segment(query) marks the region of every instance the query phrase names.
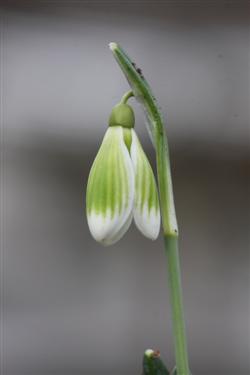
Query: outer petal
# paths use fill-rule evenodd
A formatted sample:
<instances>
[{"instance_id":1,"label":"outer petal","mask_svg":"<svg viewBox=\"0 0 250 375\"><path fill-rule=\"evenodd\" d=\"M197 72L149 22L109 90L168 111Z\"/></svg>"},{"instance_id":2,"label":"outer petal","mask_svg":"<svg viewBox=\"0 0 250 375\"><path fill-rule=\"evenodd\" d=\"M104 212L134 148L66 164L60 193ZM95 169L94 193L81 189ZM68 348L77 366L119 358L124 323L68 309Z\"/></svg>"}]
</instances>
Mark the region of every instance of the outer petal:
<instances>
[{"instance_id":1,"label":"outer petal","mask_svg":"<svg viewBox=\"0 0 250 375\"><path fill-rule=\"evenodd\" d=\"M103 242L102 242L105 246L113 244L119 241L127 231L129 228L131 224L133 217L133 213L132 210L129 216L126 221L120 229L120 230L115 232L115 234L110 235L112 236L107 236Z\"/></svg>"},{"instance_id":2,"label":"outer petal","mask_svg":"<svg viewBox=\"0 0 250 375\"><path fill-rule=\"evenodd\" d=\"M133 207L134 195L134 186L135 184L133 167L129 153L123 139L123 129L119 126L109 127L106 133L101 146L92 166L88 180L87 191L87 200L86 204L88 225L91 233L94 238L105 245L109 245L118 241L128 228L131 221L130 219Z\"/></svg>"},{"instance_id":3,"label":"outer petal","mask_svg":"<svg viewBox=\"0 0 250 375\"><path fill-rule=\"evenodd\" d=\"M153 172L149 162L143 150L135 131L132 128L132 142L130 152L135 171L135 191L134 214L134 220L139 230L147 237L153 240L157 238L160 230L160 214L158 194L157 188Z\"/></svg>"}]
</instances>

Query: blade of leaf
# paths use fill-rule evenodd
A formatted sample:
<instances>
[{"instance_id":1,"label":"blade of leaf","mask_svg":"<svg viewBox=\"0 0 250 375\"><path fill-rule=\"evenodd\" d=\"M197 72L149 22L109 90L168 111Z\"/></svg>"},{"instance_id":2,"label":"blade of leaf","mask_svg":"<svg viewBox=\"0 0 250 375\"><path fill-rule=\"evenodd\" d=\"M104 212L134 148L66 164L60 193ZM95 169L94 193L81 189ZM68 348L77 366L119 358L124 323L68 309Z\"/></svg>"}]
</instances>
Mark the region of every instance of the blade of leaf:
<instances>
[{"instance_id":1,"label":"blade of leaf","mask_svg":"<svg viewBox=\"0 0 250 375\"><path fill-rule=\"evenodd\" d=\"M146 117L149 134L154 146L155 146L156 127L163 129L163 119L158 105L150 87L143 75L141 69L136 66L136 65L119 45L115 43L110 43L110 47L115 57L130 85L136 98L142 106Z\"/></svg>"}]
</instances>

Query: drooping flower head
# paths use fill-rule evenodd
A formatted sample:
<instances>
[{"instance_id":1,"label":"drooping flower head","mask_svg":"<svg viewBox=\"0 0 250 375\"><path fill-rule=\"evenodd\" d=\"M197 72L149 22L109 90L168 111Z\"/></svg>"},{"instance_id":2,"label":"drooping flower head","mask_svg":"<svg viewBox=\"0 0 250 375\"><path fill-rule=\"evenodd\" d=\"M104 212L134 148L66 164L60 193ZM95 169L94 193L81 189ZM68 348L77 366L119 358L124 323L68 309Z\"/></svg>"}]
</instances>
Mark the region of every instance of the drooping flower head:
<instances>
[{"instance_id":1,"label":"drooping flower head","mask_svg":"<svg viewBox=\"0 0 250 375\"><path fill-rule=\"evenodd\" d=\"M147 237L153 240L157 238L160 230L160 213L157 187L152 169L134 129L134 116L133 109L125 101L129 98L124 96L124 99L117 105L112 110L109 121L109 126L106 132L100 148L92 166L88 180L86 205L88 225L92 236L98 241L105 245L109 245L118 241L125 233L128 229L133 219L139 230Z\"/></svg>"}]
</instances>

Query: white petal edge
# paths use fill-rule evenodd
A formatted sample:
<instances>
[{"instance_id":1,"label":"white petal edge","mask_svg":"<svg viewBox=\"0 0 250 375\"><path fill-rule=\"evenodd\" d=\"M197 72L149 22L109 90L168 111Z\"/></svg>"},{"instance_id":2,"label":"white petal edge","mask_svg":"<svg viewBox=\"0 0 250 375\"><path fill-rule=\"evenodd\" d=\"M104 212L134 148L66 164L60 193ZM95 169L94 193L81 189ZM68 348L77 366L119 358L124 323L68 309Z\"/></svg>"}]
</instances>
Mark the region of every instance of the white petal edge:
<instances>
[{"instance_id":1,"label":"white petal edge","mask_svg":"<svg viewBox=\"0 0 250 375\"><path fill-rule=\"evenodd\" d=\"M134 199L134 191L135 187L134 170L132 162L130 157L129 152L125 144L123 137L123 131L122 127L119 126L115 127L109 127L105 135L104 140L111 136L116 135L119 143L119 148L122 153L124 163L127 174L128 182L128 201L127 206L123 205L121 212L116 211L112 217L111 212L106 213L105 218L102 214L98 214L94 212L87 213L87 219L90 231L92 235L95 240L101 243L105 246L113 244L119 240L126 232L131 224ZM113 132L113 135L109 134Z\"/></svg>"},{"instance_id":2,"label":"white petal edge","mask_svg":"<svg viewBox=\"0 0 250 375\"><path fill-rule=\"evenodd\" d=\"M142 212L140 210L134 209L134 220L137 227L141 232L144 236L152 240L156 240L159 234L160 228L160 214L159 210L157 213L154 209L151 209L149 213L148 211L148 207L144 205Z\"/></svg>"},{"instance_id":3,"label":"white petal edge","mask_svg":"<svg viewBox=\"0 0 250 375\"><path fill-rule=\"evenodd\" d=\"M132 210L129 216L126 221L120 229L120 230L115 233L115 235L108 237L104 238L106 239L102 241L102 243L105 247L106 246L112 245L119 241L127 231L129 228L133 219L133 214Z\"/></svg>"},{"instance_id":4,"label":"white petal edge","mask_svg":"<svg viewBox=\"0 0 250 375\"><path fill-rule=\"evenodd\" d=\"M142 209L134 204L134 211L133 209L134 216L134 220L136 225L143 235L152 240L154 240L159 236L161 218L160 215L160 208L156 209L152 207L149 212L147 201L146 199L146 204L144 204ZM136 179L138 164L138 157L139 155L144 158L144 162L149 163L150 172L154 181L154 187L156 190L157 197L158 197L158 193L153 172L148 160L143 150L139 140L134 130L132 128L132 140L130 152L132 162L134 167L135 173L135 177ZM140 193L135 190L135 199L136 201L136 195Z\"/></svg>"}]
</instances>

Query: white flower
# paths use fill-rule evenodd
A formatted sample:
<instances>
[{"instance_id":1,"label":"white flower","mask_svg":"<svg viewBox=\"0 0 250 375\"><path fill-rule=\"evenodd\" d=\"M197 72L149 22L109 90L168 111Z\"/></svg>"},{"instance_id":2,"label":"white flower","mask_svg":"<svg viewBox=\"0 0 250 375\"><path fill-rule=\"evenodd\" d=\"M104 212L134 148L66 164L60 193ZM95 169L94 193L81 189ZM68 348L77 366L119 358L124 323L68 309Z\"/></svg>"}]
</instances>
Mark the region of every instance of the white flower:
<instances>
[{"instance_id":1,"label":"white flower","mask_svg":"<svg viewBox=\"0 0 250 375\"><path fill-rule=\"evenodd\" d=\"M134 116L131 107L124 103L121 103L114 108L110 118L110 125L107 130L100 148L92 166L88 180L86 205L88 225L92 236L98 241L105 245L109 245L118 241L125 233L128 229L131 223L133 218L138 229L147 237L153 240L157 238L160 230L160 213L158 195L154 174L137 136L133 128L134 122Z\"/></svg>"}]
</instances>

